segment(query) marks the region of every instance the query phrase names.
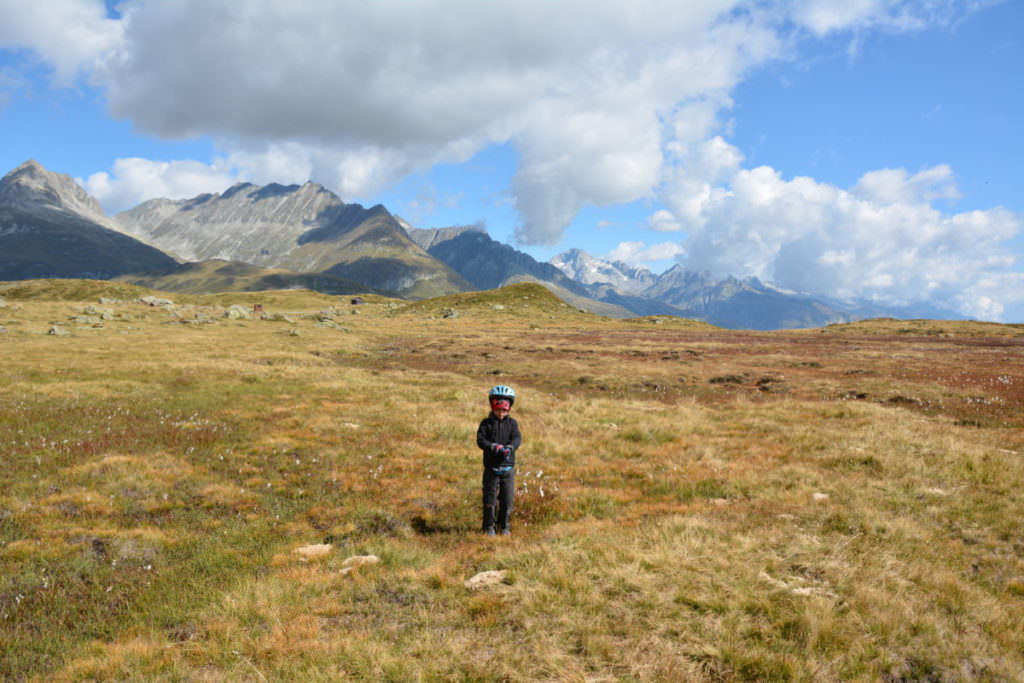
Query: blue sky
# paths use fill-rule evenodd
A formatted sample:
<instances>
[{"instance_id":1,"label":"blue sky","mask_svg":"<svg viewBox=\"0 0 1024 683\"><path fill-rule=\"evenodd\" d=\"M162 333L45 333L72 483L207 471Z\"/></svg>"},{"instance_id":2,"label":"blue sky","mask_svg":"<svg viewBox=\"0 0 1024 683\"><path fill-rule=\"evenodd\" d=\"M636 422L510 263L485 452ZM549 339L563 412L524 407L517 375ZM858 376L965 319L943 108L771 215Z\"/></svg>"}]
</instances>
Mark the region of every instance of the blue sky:
<instances>
[{"instance_id":1,"label":"blue sky","mask_svg":"<svg viewBox=\"0 0 1024 683\"><path fill-rule=\"evenodd\" d=\"M116 5L92 0L0 1L5 23L0 29L0 172L33 157L51 170L73 175L112 213L156 196L183 197L224 189L234 182L321 182L348 201L382 204L421 228L483 222L493 236L543 260L572 247L662 270L676 263L721 275L756 275L785 289L889 303L927 301L979 318L1024 322L1024 201L1021 196L1024 106L1024 2L859 0L707 1L693 9L671 2L446 2L306 3L130 0Z\"/></svg>"}]
</instances>

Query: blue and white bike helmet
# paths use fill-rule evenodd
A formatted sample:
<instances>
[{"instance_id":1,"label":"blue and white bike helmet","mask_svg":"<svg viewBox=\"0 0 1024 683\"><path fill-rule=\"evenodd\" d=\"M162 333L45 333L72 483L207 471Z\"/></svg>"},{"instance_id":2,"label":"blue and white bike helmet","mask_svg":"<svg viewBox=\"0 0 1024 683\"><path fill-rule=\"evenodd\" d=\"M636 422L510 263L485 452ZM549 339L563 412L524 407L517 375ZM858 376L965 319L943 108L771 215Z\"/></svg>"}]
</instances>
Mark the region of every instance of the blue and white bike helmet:
<instances>
[{"instance_id":1,"label":"blue and white bike helmet","mask_svg":"<svg viewBox=\"0 0 1024 683\"><path fill-rule=\"evenodd\" d=\"M515 391L511 387L504 385L496 385L490 389L488 396L488 400L499 399L508 400L510 407L515 401L516 395Z\"/></svg>"}]
</instances>

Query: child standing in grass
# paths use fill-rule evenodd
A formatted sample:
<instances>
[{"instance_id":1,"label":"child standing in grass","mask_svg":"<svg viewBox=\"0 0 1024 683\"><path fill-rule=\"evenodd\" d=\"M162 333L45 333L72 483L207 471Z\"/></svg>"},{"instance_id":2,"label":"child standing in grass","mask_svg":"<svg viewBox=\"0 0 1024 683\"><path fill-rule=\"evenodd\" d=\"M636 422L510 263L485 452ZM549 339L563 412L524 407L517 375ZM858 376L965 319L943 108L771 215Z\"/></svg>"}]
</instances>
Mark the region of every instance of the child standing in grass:
<instances>
[{"instance_id":1,"label":"child standing in grass","mask_svg":"<svg viewBox=\"0 0 1024 683\"><path fill-rule=\"evenodd\" d=\"M490 414L478 425L477 444L483 452L483 477L482 481L483 505L483 532L492 536L498 531L504 535L510 534L509 518L513 507L515 483L515 455L521 443L521 435L517 421L509 415L516 396L515 392L510 386L498 385L491 389L488 395Z\"/></svg>"}]
</instances>

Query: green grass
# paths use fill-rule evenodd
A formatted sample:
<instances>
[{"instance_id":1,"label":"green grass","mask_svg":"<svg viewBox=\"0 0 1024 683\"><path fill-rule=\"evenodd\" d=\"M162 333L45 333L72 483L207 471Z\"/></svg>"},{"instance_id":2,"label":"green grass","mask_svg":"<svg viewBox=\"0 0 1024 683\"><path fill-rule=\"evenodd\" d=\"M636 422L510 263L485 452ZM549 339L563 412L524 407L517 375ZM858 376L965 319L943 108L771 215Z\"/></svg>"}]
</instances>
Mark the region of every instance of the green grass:
<instances>
[{"instance_id":1,"label":"green grass","mask_svg":"<svg viewBox=\"0 0 1024 683\"><path fill-rule=\"evenodd\" d=\"M0 380L0 678L12 680L852 680L1014 680L1024 668L1024 560L1018 527L1024 503L1024 356L1014 341L904 334L739 333L680 325L609 321L551 304L532 288L398 307L385 300L369 302L352 316L347 302L294 292L265 294L269 312L298 311L293 322L216 320L203 326L181 325L164 313L126 302L115 307L128 317L58 339L45 334L46 324L77 312L85 300L60 299L86 285L60 282L3 310L5 363ZM480 455L472 441L487 387L500 381L517 387L516 415L524 429L512 538L487 539L479 534ZM490 590L470 591L462 582L486 570L505 570L506 580ZM333 304L349 331L317 327L317 316ZM297 548L331 542L325 558L304 560ZM346 559L371 553L381 562L351 569ZM757 380L768 375L788 391L764 391ZM451 321L435 314L453 306L466 313ZM510 309L537 304L541 318Z\"/></svg>"}]
</instances>

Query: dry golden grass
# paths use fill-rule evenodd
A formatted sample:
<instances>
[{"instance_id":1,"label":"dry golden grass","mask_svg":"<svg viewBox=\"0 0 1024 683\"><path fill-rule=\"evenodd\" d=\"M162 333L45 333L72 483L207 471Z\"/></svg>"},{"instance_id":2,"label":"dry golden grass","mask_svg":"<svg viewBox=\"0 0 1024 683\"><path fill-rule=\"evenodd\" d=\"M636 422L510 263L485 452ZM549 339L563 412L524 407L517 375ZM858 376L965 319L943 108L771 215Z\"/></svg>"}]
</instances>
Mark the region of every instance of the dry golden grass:
<instances>
[{"instance_id":1,"label":"dry golden grass","mask_svg":"<svg viewBox=\"0 0 1024 683\"><path fill-rule=\"evenodd\" d=\"M173 313L124 300L100 326L68 321L108 292L102 283L21 283L4 291L0 405L0 677L15 680L1018 680L1024 677L1024 545L1019 529L1024 492L1024 344L1012 326L910 321L902 332L885 321L820 331L745 333L673 321L615 321L579 313L530 286L411 304L371 298L364 306L298 291L189 299ZM500 381L521 393L514 412L524 429L513 537L494 540L479 536L479 454L473 442L486 388ZM219 306L262 303L271 319L228 320ZM473 592L462 582L492 568L508 571L504 584ZM353 567L346 559L371 553L381 562ZM55 323L72 334L47 335Z\"/></svg>"}]
</instances>

